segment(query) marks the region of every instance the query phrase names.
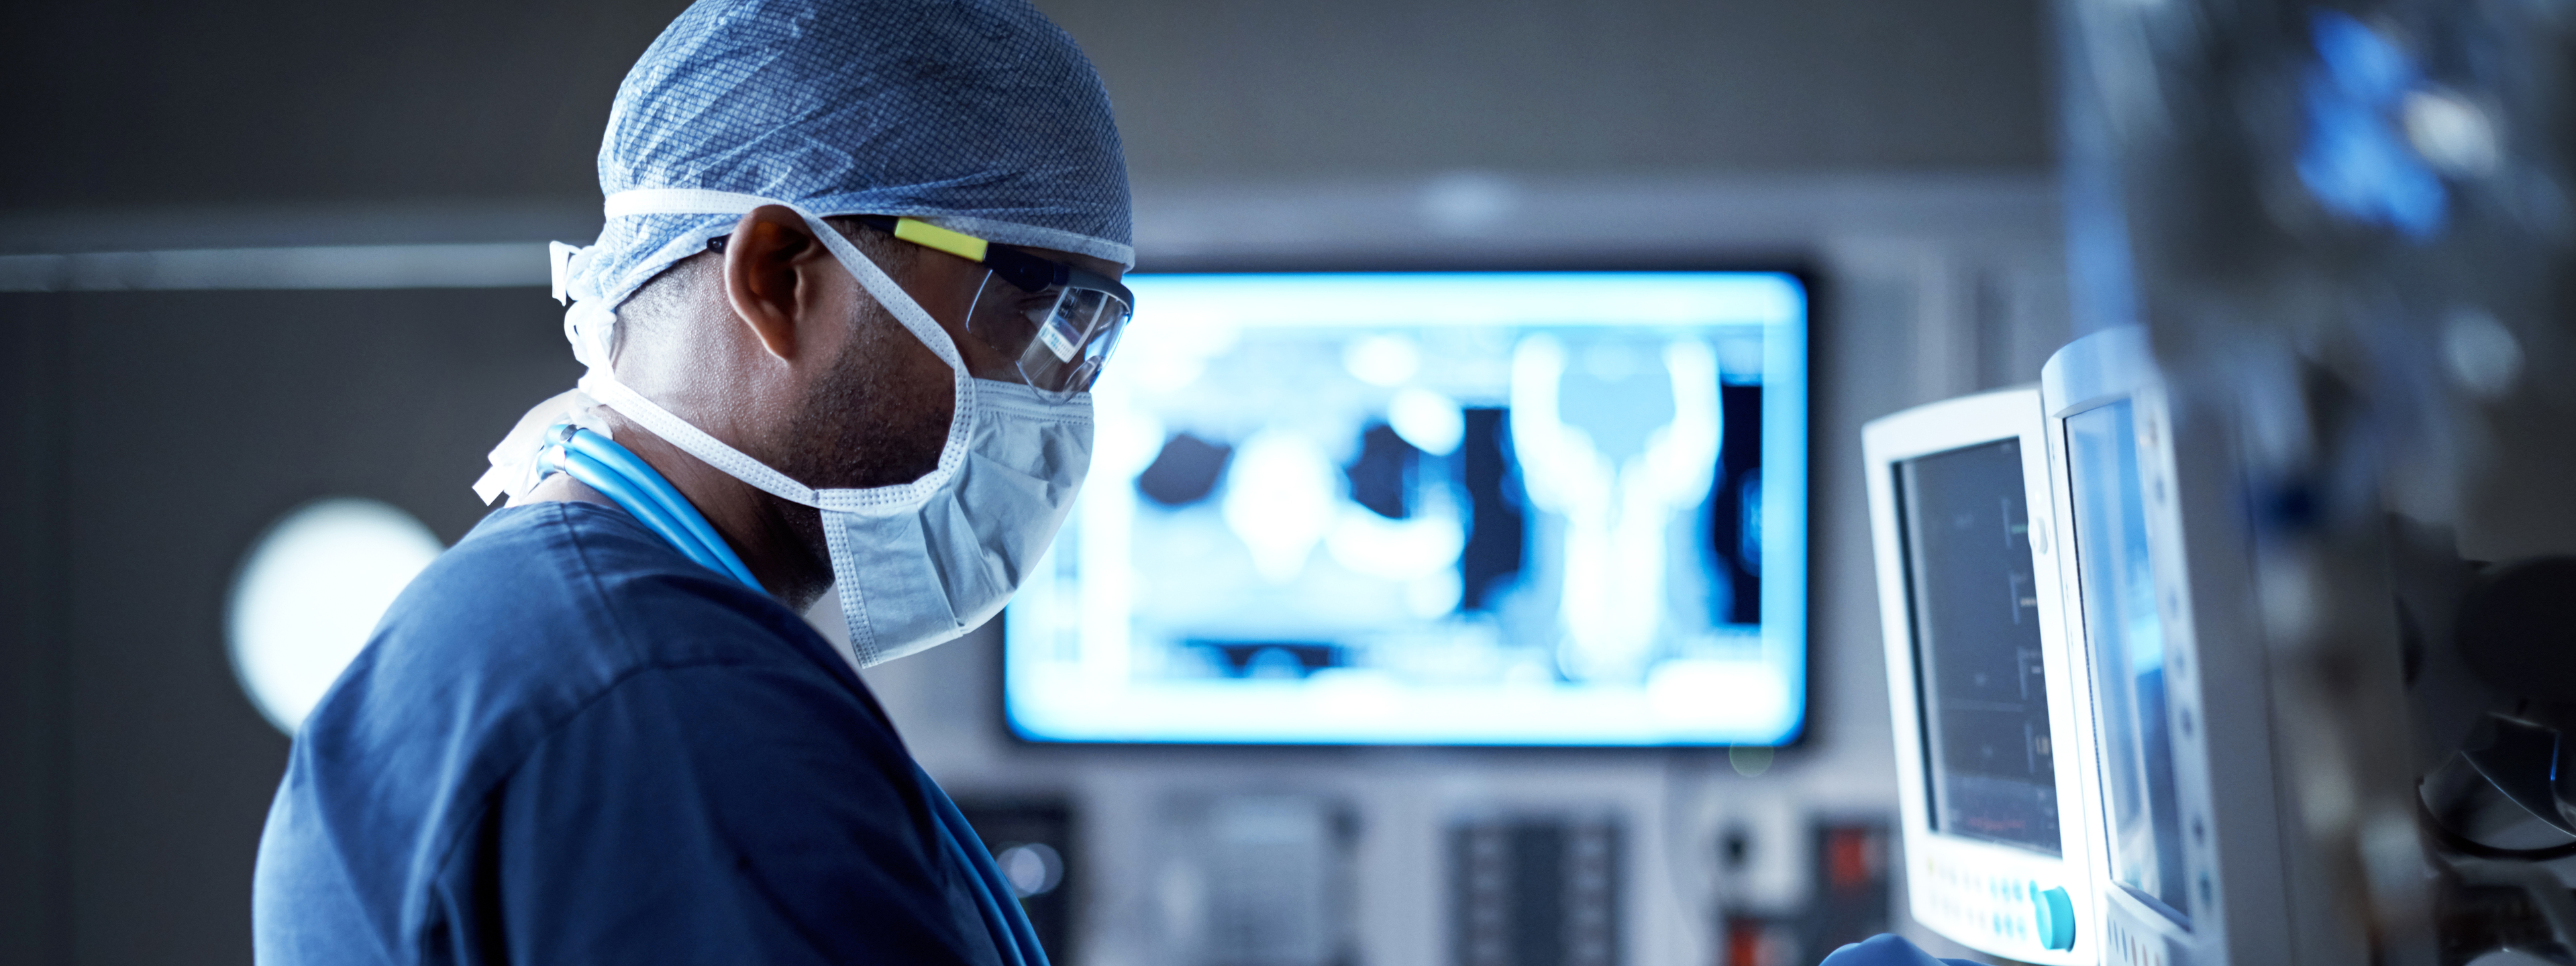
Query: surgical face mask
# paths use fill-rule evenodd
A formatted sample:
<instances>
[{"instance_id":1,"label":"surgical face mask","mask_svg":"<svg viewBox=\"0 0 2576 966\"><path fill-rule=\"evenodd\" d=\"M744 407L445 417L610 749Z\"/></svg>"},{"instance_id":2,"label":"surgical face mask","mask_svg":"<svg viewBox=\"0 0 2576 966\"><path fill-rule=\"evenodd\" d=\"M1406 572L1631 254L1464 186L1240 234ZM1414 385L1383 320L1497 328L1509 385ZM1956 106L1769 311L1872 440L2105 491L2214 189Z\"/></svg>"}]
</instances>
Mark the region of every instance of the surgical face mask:
<instances>
[{"instance_id":1,"label":"surgical face mask","mask_svg":"<svg viewBox=\"0 0 2576 966\"><path fill-rule=\"evenodd\" d=\"M911 483L884 487L818 490L799 483L721 442L616 381L607 363L615 315L588 302L576 302L567 319L567 334L588 369L579 390L710 465L767 493L820 510L855 665L869 666L953 639L997 614L1052 541L1088 469L1092 445L1091 405L1088 394L1061 395L1024 384L973 378L949 334L891 278L820 217L788 203L746 195L696 190L624 191L608 199L607 214L741 214L768 203L793 207L865 290L948 364L954 374L955 410L936 469ZM480 490L522 488L534 480L503 462L506 440ZM566 256L582 257L570 249L558 249L559 272ZM533 412L521 428L544 421Z\"/></svg>"}]
</instances>

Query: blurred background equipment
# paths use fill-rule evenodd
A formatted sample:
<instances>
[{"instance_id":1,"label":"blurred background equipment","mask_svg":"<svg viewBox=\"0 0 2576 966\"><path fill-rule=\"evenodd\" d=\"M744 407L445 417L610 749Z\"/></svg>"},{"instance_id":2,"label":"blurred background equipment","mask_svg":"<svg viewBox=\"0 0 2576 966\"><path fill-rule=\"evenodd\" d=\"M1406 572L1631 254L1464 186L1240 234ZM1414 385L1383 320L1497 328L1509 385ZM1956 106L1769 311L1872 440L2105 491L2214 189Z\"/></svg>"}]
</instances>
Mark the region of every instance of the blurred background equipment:
<instances>
[{"instance_id":1,"label":"blurred background equipment","mask_svg":"<svg viewBox=\"0 0 2576 966\"><path fill-rule=\"evenodd\" d=\"M1495 815L1464 819L1452 825L1447 839L1450 876L1452 962L1462 966L1605 966L1620 962L1621 873L1627 843L1623 824L1615 814L1593 815Z\"/></svg>"},{"instance_id":2,"label":"blurred background equipment","mask_svg":"<svg viewBox=\"0 0 2576 966\"><path fill-rule=\"evenodd\" d=\"M1885 630L1910 911L1919 922L1969 947L2022 962L2085 965L2099 961L2099 929L2091 927L2100 826L2084 815L2083 772L2096 761L2077 718L2083 651L2067 646L2058 555L2067 547L2052 511L2050 444L2038 389L2017 388L1929 404L1873 421L1862 430Z\"/></svg>"},{"instance_id":3,"label":"blurred background equipment","mask_svg":"<svg viewBox=\"0 0 2576 966\"><path fill-rule=\"evenodd\" d=\"M1055 847L1067 878L1024 901L1035 911L1060 895L1069 920L1058 963L1181 963L1165 908L1217 907L1216 879L1164 876L1171 799L1285 795L1331 802L1282 827L1324 827L1347 877L1334 954L1373 964L1452 961L1447 830L1457 816L1612 808L1625 817L1616 957L1639 965L1725 962L1720 912L1780 893L1806 903L1818 817L1887 815L1896 789L1857 428L1865 420L1927 401L2028 381L2069 336L2048 76L2048 12L2039 0L1530 3L1406 0L1286 5L1040 0L1097 62L1116 102L1137 195L1141 267L1169 278L1215 267L1259 272L1788 269L1806 306L1807 469L1802 653L1798 741L1728 758L1712 750L1238 746L1017 741L1002 703L1003 627L868 672L925 767L970 802L1064 801L1075 849L985 813L987 844ZM596 149L617 78L682 4L530 0L423 5L276 0L247 4L104 2L0 7L0 112L16 148L0 160L0 549L0 963L243 964L252 851L289 743L244 690L230 658L228 595L259 537L295 508L340 494L382 501L452 544L485 512L466 488L500 430L576 376L546 284L545 241L589 239L597 229ZM1383 416L1338 427L1327 458L1230 435L1151 441L1170 462L1138 472L1138 508L1225 506L1226 478L1247 464L1298 467L1387 525L1438 516L1422 468L1454 433L1465 472L1501 476L1501 414L1367 381L1401 369L1402 349L1367 341L1316 362L1316 371L1383 393ZM1617 384L1595 377L1578 331L1560 331L1562 422L1618 408L1605 385L1672 383L1656 338ZM1713 512L1683 547L1730 547L1722 577L1774 586L1780 535ZM1231 685L1280 683L1331 654L1292 646L1196 649ZM1785 828L1727 867L1726 828ZM1744 437L1726 428L1711 477L1742 478ZM1461 557L1500 574L1510 559L1471 538ZM1259 879L1305 897L1306 865ZM2463 358L2493 361L2493 341L2470 337ZM1938 944L1897 907L1888 925ZM1045 880L1042 852L1007 861Z\"/></svg>"},{"instance_id":4,"label":"blurred background equipment","mask_svg":"<svg viewBox=\"0 0 2576 966\"><path fill-rule=\"evenodd\" d=\"M1718 914L1721 961L1729 966L1782 966L1815 962L1840 947L1896 928L1891 878L1897 843L1886 821L1821 815L1801 818L1797 856L1806 861L1795 873L1796 900L1782 903L1779 896L1742 895L1731 898ZM1784 850L1786 843L1747 837L1747 829L1736 829L1725 840L1723 862L1741 865L1754 849Z\"/></svg>"},{"instance_id":5,"label":"blurred background equipment","mask_svg":"<svg viewBox=\"0 0 2576 966\"><path fill-rule=\"evenodd\" d=\"M1153 916L1160 926L1152 961L1220 966L1337 966L1355 962L1353 858L1359 827L1347 805L1324 797L1292 793L1251 792L1218 796L1182 795L1164 801L1151 881Z\"/></svg>"},{"instance_id":6,"label":"blurred background equipment","mask_svg":"<svg viewBox=\"0 0 2576 966\"><path fill-rule=\"evenodd\" d=\"M966 798L957 802L958 808L994 856L995 864L1017 895L1044 950L1077 949L1075 935L1084 894L1080 885L1082 852L1077 843L1077 824L1072 802L1060 797L1027 795L1001 798Z\"/></svg>"},{"instance_id":7,"label":"blurred background equipment","mask_svg":"<svg viewBox=\"0 0 2576 966\"><path fill-rule=\"evenodd\" d=\"M2143 325L2145 335L2080 340L2051 365L2052 406L2069 440L2074 519L2135 557L2085 558L2093 575L2141 588L2133 600L2086 590L2112 842L2110 928L2131 929L2147 952L2188 962L2463 963L2488 954L2575 957L2556 803L2542 768L2565 716L2547 695L2554 618L2493 591L2540 576L2576 543L2576 519L2561 485L2576 462L2565 380L2570 348L2570 98L2576 24L2561 4L2063 3L2071 291L2080 329ZM2153 372L2156 389L2126 409L2089 398L2122 372Z\"/></svg>"}]
</instances>

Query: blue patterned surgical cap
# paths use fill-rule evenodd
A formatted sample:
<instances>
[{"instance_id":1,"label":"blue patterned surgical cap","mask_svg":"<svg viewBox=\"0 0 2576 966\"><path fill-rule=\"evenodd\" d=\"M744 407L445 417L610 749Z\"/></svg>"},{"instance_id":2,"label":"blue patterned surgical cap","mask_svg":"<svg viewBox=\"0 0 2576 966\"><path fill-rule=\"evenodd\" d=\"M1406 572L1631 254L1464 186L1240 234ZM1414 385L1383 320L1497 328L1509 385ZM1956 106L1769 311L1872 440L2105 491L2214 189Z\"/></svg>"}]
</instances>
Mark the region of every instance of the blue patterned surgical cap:
<instances>
[{"instance_id":1,"label":"blue patterned surgical cap","mask_svg":"<svg viewBox=\"0 0 2576 966\"><path fill-rule=\"evenodd\" d=\"M625 78L616 97L597 165L604 194L647 188L705 189L757 195L796 204L820 216L871 214L908 216L998 242L1077 252L1132 266L1130 203L1121 148L1106 91L1073 39L1023 0L698 0L656 39ZM670 264L699 251L739 221L734 215L652 215L612 217L570 283L573 295L613 308Z\"/></svg>"}]
</instances>

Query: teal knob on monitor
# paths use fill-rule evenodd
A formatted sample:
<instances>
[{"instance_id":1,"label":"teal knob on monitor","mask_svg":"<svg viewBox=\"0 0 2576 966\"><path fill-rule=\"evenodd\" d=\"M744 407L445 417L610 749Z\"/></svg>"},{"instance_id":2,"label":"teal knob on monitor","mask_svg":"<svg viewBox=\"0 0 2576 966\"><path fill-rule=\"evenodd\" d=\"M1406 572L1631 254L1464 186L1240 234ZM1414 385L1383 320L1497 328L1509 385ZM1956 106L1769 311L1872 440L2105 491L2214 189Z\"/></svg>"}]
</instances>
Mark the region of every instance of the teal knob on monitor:
<instances>
[{"instance_id":1,"label":"teal knob on monitor","mask_svg":"<svg viewBox=\"0 0 2576 966\"><path fill-rule=\"evenodd\" d=\"M2044 949L2056 951L2072 950L2076 935L2076 922L2073 905L2069 894L2061 887L2041 888L2034 883L2028 889L2033 907L2036 935Z\"/></svg>"}]
</instances>

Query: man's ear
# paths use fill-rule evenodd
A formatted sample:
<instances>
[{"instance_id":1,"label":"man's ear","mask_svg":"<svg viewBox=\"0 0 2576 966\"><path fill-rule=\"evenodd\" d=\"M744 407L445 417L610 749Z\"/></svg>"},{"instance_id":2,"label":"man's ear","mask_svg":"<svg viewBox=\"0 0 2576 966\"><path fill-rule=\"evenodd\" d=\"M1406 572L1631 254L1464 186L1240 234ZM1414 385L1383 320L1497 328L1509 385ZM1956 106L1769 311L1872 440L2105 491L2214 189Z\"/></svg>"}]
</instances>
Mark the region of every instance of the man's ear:
<instances>
[{"instance_id":1,"label":"man's ear","mask_svg":"<svg viewBox=\"0 0 2576 966\"><path fill-rule=\"evenodd\" d=\"M726 243L722 265L727 299L735 315L750 328L769 353L783 360L794 360L798 345L798 325L807 321L820 291L814 272L819 260L830 258L827 250L800 215L785 206L766 205L745 214Z\"/></svg>"}]
</instances>

